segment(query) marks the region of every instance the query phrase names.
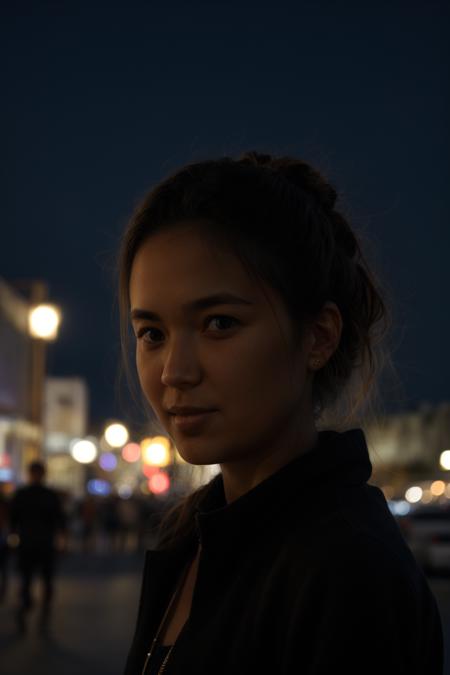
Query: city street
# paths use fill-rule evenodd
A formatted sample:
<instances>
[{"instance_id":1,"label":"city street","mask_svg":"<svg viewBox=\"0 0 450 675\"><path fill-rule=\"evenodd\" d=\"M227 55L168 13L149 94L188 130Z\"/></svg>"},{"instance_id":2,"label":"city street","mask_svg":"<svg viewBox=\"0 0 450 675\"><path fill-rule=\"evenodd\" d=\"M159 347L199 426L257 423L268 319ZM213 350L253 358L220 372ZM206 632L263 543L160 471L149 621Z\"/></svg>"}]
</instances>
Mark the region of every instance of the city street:
<instances>
[{"instance_id":1,"label":"city street","mask_svg":"<svg viewBox=\"0 0 450 675\"><path fill-rule=\"evenodd\" d=\"M32 609L30 613L29 626L25 636L18 635L13 614L16 600L17 576L12 573L6 599L0 607L0 652L1 672L5 675L95 675L121 675L135 623L143 553L135 555L127 554L108 556L102 554L72 555L64 561L55 584L54 618L48 638L39 636L36 623L37 613ZM39 586L35 583L35 597L38 597Z\"/></svg>"},{"instance_id":2,"label":"city street","mask_svg":"<svg viewBox=\"0 0 450 675\"><path fill-rule=\"evenodd\" d=\"M0 649L1 673L7 675L121 675L134 627L138 600L143 554L91 554L70 554L62 564L55 588L55 601L53 627L48 637L39 636L36 623L36 614L31 613L27 633L23 636L18 635L14 620L14 610L17 587L17 577L12 569L6 600L0 606ZM430 579L431 587L437 598L444 624L447 655L450 649L450 578L435 578ZM446 662L445 675L450 675L450 663ZM40 589L35 584L35 597Z\"/></svg>"}]
</instances>

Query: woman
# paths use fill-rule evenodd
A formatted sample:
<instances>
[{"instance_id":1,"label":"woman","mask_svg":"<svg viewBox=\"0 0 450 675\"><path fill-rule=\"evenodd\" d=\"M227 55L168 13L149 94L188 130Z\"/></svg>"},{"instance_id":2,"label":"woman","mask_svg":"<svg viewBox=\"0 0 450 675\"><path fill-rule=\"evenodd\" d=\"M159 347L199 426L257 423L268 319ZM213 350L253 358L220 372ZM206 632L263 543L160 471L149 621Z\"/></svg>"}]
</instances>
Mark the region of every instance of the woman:
<instances>
[{"instance_id":1,"label":"woman","mask_svg":"<svg viewBox=\"0 0 450 675\"><path fill-rule=\"evenodd\" d=\"M147 552L136 628L124 675L204 675L268 673L314 675L333 673L442 674L443 642L440 614L425 578L404 541L380 489L367 483L372 468L362 428L350 428L358 410L367 407L386 354L381 344L389 326L387 306L354 232L335 206L336 192L317 171L299 159L249 152L236 159L228 157L187 165L153 189L133 216L124 237L120 258L121 317L124 352L130 319L136 342L136 369L142 394L186 462L194 465L219 464L221 473L172 508L162 523L157 548Z\"/></svg>"}]
</instances>

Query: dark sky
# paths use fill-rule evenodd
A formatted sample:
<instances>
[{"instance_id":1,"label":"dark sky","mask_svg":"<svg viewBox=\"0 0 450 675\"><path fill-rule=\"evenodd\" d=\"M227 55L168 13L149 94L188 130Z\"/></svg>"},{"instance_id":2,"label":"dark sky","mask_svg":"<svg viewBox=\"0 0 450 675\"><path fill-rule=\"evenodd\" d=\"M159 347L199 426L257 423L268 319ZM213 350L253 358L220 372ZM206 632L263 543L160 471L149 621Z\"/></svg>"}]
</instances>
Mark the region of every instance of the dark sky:
<instances>
[{"instance_id":1,"label":"dark sky","mask_svg":"<svg viewBox=\"0 0 450 675\"><path fill-rule=\"evenodd\" d=\"M361 228L370 239L382 278L392 293L396 318L394 359L405 390L407 406L450 399L450 316L449 303L450 281L449 2L331 2L146 2L98 3L62 2L2 3L0 30L3 68L1 118L3 157L0 275L10 280L27 277L47 279L52 300L62 306L64 320L59 340L49 348L49 370L54 375L79 375L87 378L91 392L91 413L97 419L121 414L114 390L118 357L118 331L115 296L114 259L121 231L134 205L152 184L186 162L253 149L302 157L326 173L339 190L356 229ZM385 402L388 409L396 407L394 399Z\"/></svg>"}]
</instances>

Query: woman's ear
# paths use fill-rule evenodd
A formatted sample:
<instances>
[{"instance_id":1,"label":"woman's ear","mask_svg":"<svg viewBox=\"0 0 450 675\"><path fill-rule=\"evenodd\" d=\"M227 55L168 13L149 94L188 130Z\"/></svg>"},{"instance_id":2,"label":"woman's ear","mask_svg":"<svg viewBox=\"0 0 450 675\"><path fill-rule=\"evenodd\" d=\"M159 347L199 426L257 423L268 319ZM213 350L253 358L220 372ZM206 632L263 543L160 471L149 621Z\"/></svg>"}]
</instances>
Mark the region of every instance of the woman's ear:
<instances>
[{"instance_id":1,"label":"woman's ear","mask_svg":"<svg viewBox=\"0 0 450 675\"><path fill-rule=\"evenodd\" d=\"M312 370L317 370L323 367L331 357L338 347L342 332L343 322L341 313L336 303L327 300L319 313L311 323L311 345L308 357L308 367Z\"/></svg>"}]
</instances>

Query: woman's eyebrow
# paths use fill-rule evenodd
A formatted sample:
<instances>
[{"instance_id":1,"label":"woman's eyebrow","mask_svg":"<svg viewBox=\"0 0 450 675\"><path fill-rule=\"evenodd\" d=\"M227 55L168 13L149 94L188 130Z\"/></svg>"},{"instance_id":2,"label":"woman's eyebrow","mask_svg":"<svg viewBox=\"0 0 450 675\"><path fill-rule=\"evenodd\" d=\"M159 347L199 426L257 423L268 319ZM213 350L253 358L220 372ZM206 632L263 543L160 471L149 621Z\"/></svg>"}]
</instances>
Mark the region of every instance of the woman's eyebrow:
<instances>
[{"instance_id":1,"label":"woman's eyebrow","mask_svg":"<svg viewBox=\"0 0 450 675\"><path fill-rule=\"evenodd\" d=\"M181 306L184 311L196 311L223 304L236 305L253 305L254 302L228 292L224 292L202 297ZM131 320L144 319L156 321L161 321L159 315L154 312L148 310L135 308L130 313Z\"/></svg>"}]
</instances>

